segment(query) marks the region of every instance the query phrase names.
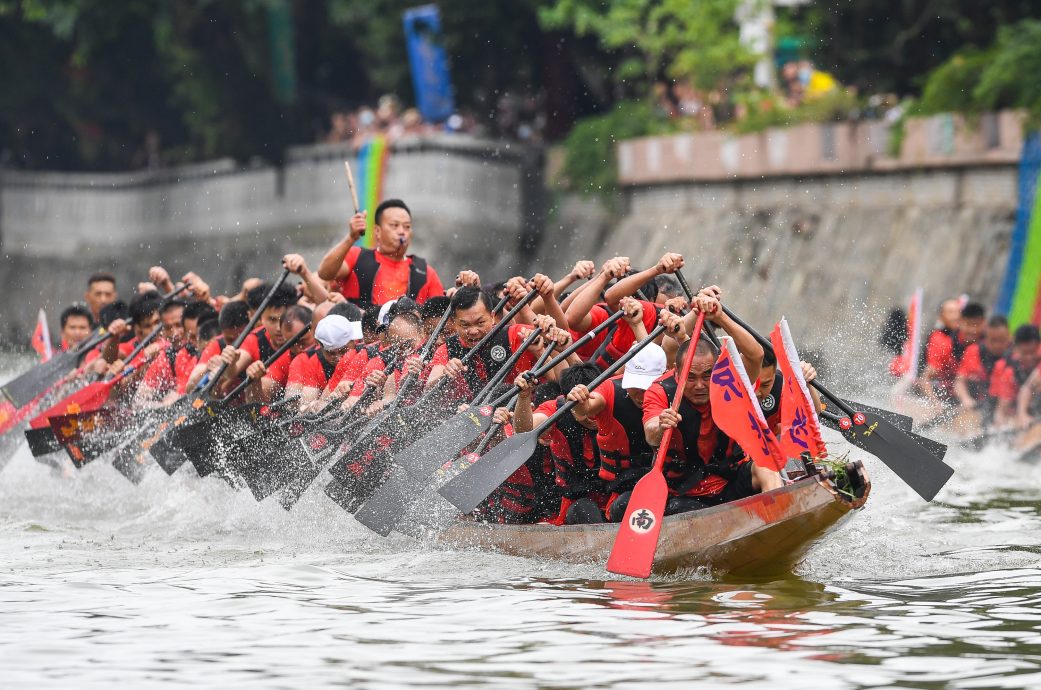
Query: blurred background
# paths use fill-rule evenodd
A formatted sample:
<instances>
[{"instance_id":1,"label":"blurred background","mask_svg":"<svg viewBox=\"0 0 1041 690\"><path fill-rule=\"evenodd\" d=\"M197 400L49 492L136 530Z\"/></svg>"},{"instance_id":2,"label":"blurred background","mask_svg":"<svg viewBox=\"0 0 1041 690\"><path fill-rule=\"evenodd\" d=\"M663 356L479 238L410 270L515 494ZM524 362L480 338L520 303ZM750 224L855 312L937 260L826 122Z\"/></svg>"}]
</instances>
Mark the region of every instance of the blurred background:
<instances>
[{"instance_id":1,"label":"blurred background","mask_svg":"<svg viewBox=\"0 0 1041 690\"><path fill-rule=\"evenodd\" d=\"M667 247L689 256L691 280L741 285L741 306L764 323L784 310L813 346L824 347L837 322L873 335L884 314L923 286L927 305L964 292L1026 320L1036 317L1038 275L1031 268L1032 248L1041 263L1041 228L1031 234L1040 153L1034 131L1041 120L1041 4L1028 0L844 0L516 0L509 2L374 0L127 0L0 0L0 289L0 339L22 347L40 306L53 311L81 296L88 273L104 269L133 286L153 263L202 273L216 290L227 290L247 276L274 274L281 254L293 249L314 260L343 233L351 209L341 162L352 160L366 201L399 195L411 204L416 220L415 249L448 275L471 266L491 280L534 268L564 272L574 260L622 253L649 264Z\"/></svg>"}]
</instances>

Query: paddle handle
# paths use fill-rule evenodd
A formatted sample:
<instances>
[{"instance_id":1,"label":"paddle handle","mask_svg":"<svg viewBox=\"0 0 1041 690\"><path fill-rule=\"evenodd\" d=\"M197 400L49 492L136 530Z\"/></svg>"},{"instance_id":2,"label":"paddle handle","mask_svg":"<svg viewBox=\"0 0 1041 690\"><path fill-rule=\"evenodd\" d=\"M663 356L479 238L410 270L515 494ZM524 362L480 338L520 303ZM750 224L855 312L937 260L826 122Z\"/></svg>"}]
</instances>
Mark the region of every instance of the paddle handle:
<instances>
[{"instance_id":1,"label":"paddle handle","mask_svg":"<svg viewBox=\"0 0 1041 690\"><path fill-rule=\"evenodd\" d=\"M450 303L428 337L421 351L421 356L425 361L429 361L433 354L438 339L452 315L453 311Z\"/></svg>"},{"instance_id":2,"label":"paddle handle","mask_svg":"<svg viewBox=\"0 0 1041 690\"><path fill-rule=\"evenodd\" d=\"M351 167L349 161L345 160L344 162L346 173L348 186L352 199L355 214L359 213L361 209L355 184Z\"/></svg>"},{"instance_id":3,"label":"paddle handle","mask_svg":"<svg viewBox=\"0 0 1041 690\"><path fill-rule=\"evenodd\" d=\"M609 379L631 359L655 339L664 332L665 328L662 324L649 333L647 337L637 343L617 360L607 367L601 374L588 384L587 388L591 391ZM568 401L534 430L540 435L543 433L565 414L570 412L578 403L574 401Z\"/></svg>"},{"instance_id":4,"label":"paddle handle","mask_svg":"<svg viewBox=\"0 0 1041 690\"><path fill-rule=\"evenodd\" d=\"M461 358L462 363L466 363L472 359L478 353L480 349L507 327L514 317L538 295L537 290L532 289L511 309L507 312L497 324L475 345Z\"/></svg>"},{"instance_id":5,"label":"paddle handle","mask_svg":"<svg viewBox=\"0 0 1041 690\"><path fill-rule=\"evenodd\" d=\"M759 333L737 316L727 307L723 306L723 312L737 324L749 332L766 351L776 356L771 342ZM815 379L808 384L813 387L830 400L841 410L852 419L856 418L857 412L838 396L833 393Z\"/></svg>"},{"instance_id":6,"label":"paddle handle","mask_svg":"<svg viewBox=\"0 0 1041 690\"><path fill-rule=\"evenodd\" d=\"M286 267L280 277L269 290L244 329L232 344L235 349L239 348L246 338L250 335L276 291L286 280L291 272ZM204 387L200 390L199 395L204 396L210 393L230 365L223 362Z\"/></svg>"},{"instance_id":7,"label":"paddle handle","mask_svg":"<svg viewBox=\"0 0 1041 690\"><path fill-rule=\"evenodd\" d=\"M510 298L509 293L503 295L499 302L495 305L492 311L493 314L500 314L503 310L508 302Z\"/></svg>"},{"instance_id":8,"label":"paddle handle","mask_svg":"<svg viewBox=\"0 0 1041 690\"><path fill-rule=\"evenodd\" d=\"M472 452L474 455L481 455L488 445L495 434L503 425L495 422L488 430L478 445ZM556 347L556 343L550 343L536 362L535 367L537 368L543 365ZM507 407L512 412L515 408L518 402L518 398L516 394L520 392L515 386L510 393L507 399L512 398L508 403ZM498 407L498 404L493 404L493 407Z\"/></svg>"},{"instance_id":9,"label":"paddle handle","mask_svg":"<svg viewBox=\"0 0 1041 690\"><path fill-rule=\"evenodd\" d=\"M694 297L694 293L681 270L677 270L674 274L681 287L684 292L688 302L693 302Z\"/></svg>"},{"instance_id":10,"label":"paddle handle","mask_svg":"<svg viewBox=\"0 0 1041 690\"><path fill-rule=\"evenodd\" d=\"M310 331L311 325L308 324L288 340L264 361L264 366L268 367L273 364L285 353ZM227 404L243 391L249 385L254 381L245 376L244 379L229 393L220 400L220 404Z\"/></svg>"},{"instance_id":11,"label":"paddle handle","mask_svg":"<svg viewBox=\"0 0 1041 690\"><path fill-rule=\"evenodd\" d=\"M142 351L156 338L162 329L162 324L157 324L149 334L145 338L141 339L124 360L129 365L137 356ZM115 378L113 375L106 375L103 380L107 382Z\"/></svg>"},{"instance_id":12,"label":"paddle handle","mask_svg":"<svg viewBox=\"0 0 1041 690\"><path fill-rule=\"evenodd\" d=\"M705 315L702 311L698 316L694 327L694 331L683 360L677 381L676 393L670 407L674 412L678 412L684 393L684 389L688 378L696 348L697 341L700 337L704 321ZM670 427L665 429L660 440L657 454L651 472L661 472L668 454L669 447L675 428Z\"/></svg>"}]
</instances>

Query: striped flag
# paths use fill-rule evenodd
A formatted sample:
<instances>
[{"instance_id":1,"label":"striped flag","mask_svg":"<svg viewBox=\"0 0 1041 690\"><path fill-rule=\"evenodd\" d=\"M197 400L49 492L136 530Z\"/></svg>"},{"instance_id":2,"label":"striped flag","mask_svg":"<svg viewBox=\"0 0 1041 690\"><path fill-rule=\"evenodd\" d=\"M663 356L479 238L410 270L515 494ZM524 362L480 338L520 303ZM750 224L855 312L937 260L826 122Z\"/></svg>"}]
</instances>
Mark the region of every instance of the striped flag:
<instances>
[{"instance_id":1,"label":"striped flag","mask_svg":"<svg viewBox=\"0 0 1041 690\"><path fill-rule=\"evenodd\" d=\"M38 320L31 339L31 346L40 356L42 362L47 362L53 355L52 344L45 313L41 307L38 314Z\"/></svg>"}]
</instances>

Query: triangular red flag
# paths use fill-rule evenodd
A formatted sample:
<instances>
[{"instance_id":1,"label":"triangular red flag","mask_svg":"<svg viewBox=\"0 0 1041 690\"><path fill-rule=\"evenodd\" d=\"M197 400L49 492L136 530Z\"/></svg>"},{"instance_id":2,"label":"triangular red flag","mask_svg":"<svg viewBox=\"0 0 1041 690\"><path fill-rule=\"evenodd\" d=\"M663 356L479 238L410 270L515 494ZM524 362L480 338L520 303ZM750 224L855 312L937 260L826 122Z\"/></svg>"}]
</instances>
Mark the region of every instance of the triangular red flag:
<instances>
[{"instance_id":1,"label":"triangular red flag","mask_svg":"<svg viewBox=\"0 0 1041 690\"><path fill-rule=\"evenodd\" d=\"M32 335L31 342L31 346L40 356L42 362L48 361L53 355L52 345L47 322L44 310L40 309L38 315L38 320Z\"/></svg>"},{"instance_id":2,"label":"triangular red flag","mask_svg":"<svg viewBox=\"0 0 1041 690\"><path fill-rule=\"evenodd\" d=\"M805 451L814 459L827 457L827 451L821 436L819 419L814 403L802 374L801 363L786 321L783 317L771 333L771 341L776 357L778 369L784 379L781 394L781 423L780 446L786 457L797 458Z\"/></svg>"},{"instance_id":3,"label":"triangular red flag","mask_svg":"<svg viewBox=\"0 0 1041 690\"><path fill-rule=\"evenodd\" d=\"M710 385L710 398L713 422L740 446L756 465L780 472L787 462L766 421L745 370L739 353L731 338L723 336L720 355L713 369Z\"/></svg>"}]
</instances>

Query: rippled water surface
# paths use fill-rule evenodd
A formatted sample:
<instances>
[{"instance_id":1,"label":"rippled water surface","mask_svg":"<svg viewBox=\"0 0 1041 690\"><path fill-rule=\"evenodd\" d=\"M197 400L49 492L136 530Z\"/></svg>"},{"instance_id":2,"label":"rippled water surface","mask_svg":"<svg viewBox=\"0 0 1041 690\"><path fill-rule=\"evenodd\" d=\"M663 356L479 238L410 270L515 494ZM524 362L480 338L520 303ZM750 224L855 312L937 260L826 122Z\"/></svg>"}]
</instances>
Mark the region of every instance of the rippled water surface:
<instances>
[{"instance_id":1,"label":"rippled water surface","mask_svg":"<svg viewBox=\"0 0 1041 690\"><path fill-rule=\"evenodd\" d=\"M1017 465L998 447L976 454L955 450L947 457L958 473L934 504L925 505L873 458L865 458L875 484L869 506L815 548L793 575L773 581L661 579L645 582L615 580L601 568L438 549L400 537L385 540L368 533L315 490L290 514L184 468L171 479L157 472L134 488L104 462L63 476L34 461L23 443L0 474L0 685L7 687L98 687L167 684L264 687L338 684L353 687L627 688L716 687L726 684L770 688L1041 688L1041 468Z\"/></svg>"}]
</instances>

